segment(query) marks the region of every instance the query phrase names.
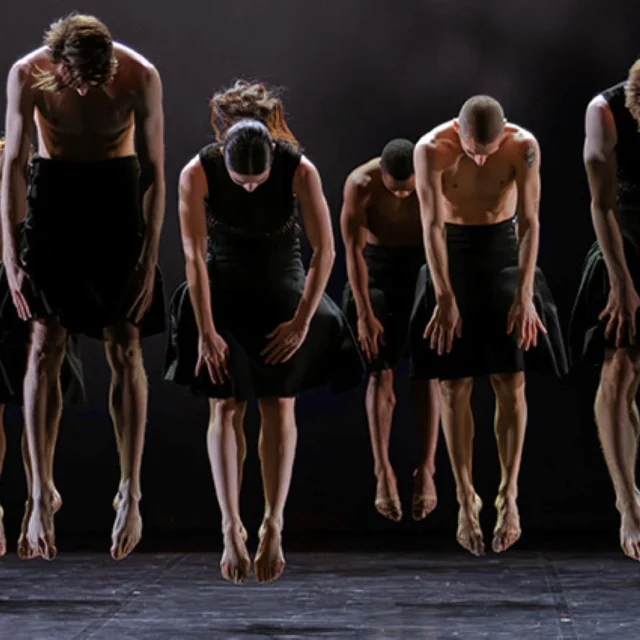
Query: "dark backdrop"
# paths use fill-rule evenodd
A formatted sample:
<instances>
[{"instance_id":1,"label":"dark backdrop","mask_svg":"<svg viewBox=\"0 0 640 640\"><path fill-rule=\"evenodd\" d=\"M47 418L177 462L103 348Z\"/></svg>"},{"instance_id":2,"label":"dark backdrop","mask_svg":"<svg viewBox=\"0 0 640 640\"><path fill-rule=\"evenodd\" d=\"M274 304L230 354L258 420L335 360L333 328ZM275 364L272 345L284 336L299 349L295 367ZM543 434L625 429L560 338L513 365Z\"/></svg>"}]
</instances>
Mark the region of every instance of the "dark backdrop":
<instances>
[{"instance_id":1,"label":"dark backdrop","mask_svg":"<svg viewBox=\"0 0 640 640\"><path fill-rule=\"evenodd\" d=\"M152 59L162 74L166 96L167 208L160 258L169 293L184 277L177 218L176 187L179 170L211 137L207 100L213 91L241 76L286 86L285 101L291 127L322 174L337 233L342 181L354 166L376 155L389 138L402 136L415 139L435 125L454 116L465 99L475 93L488 93L501 100L509 119L535 132L543 149L540 265L545 271L566 325L584 255L593 239L581 156L584 109L593 94L625 78L628 67L640 53L635 29L640 11L624 0L557 0L540 4L518 0L490 5L469 0L398 3L370 0L327 3L235 0L231 2L91 0L76 3L58 0L5 1L0 49L0 73L5 74L14 60L39 45L44 28L54 19L74 9L96 14L108 24L114 36ZM322 390L303 395L298 404L299 443L295 473L286 515L288 533L377 533L455 530L456 509L452 478L443 442L439 444L437 480L440 497L439 509L420 526L410 520L411 473L419 457L416 426L410 411L406 366L398 379L398 404L391 447L407 516L399 526L385 522L373 509L374 481L363 404L363 387L339 397ZM529 376L529 426L520 484L523 523L528 531L606 530L614 541L616 522L612 493L597 442L591 408L596 379L595 371L574 374L561 381ZM143 469L145 534L212 532L220 526L205 448L207 405L161 379L164 338L153 338L144 343L150 386L148 434ZM56 462L56 479L66 503L56 520L60 543L74 532L107 536L114 515L109 506L118 483L117 457L107 409L108 375L100 342L83 340L89 403L84 410L68 410L63 418ZM493 403L486 380L480 380L473 400L476 413L476 481L489 523L499 476L492 430ZM12 534L21 516L25 488L19 458L20 412L8 411L9 452L0 492ZM242 506L248 526L254 530L261 516L262 498L256 449L258 418L254 408L246 417L249 446ZM346 276L341 240L328 292L338 299Z\"/></svg>"}]
</instances>

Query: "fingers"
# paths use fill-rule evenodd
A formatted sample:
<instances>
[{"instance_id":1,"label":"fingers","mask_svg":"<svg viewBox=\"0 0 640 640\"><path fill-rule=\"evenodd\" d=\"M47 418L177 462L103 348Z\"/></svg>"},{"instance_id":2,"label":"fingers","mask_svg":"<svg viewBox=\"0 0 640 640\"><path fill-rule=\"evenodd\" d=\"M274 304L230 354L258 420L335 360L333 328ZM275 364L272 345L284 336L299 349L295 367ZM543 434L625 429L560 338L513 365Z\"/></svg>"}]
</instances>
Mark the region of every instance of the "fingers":
<instances>
[{"instance_id":1,"label":"fingers","mask_svg":"<svg viewBox=\"0 0 640 640\"><path fill-rule=\"evenodd\" d=\"M370 361L372 360L370 347L369 344L368 338L361 338L360 340L361 348L367 360Z\"/></svg>"},{"instance_id":2,"label":"fingers","mask_svg":"<svg viewBox=\"0 0 640 640\"><path fill-rule=\"evenodd\" d=\"M274 338L283 328L285 324L288 324L285 322L280 324L279 324L276 328L265 337L270 338Z\"/></svg>"},{"instance_id":3,"label":"fingers","mask_svg":"<svg viewBox=\"0 0 640 640\"><path fill-rule=\"evenodd\" d=\"M423 337L426 341L429 337L432 333L435 325L435 315L433 315L426 327L424 332ZM431 348L433 348L433 344L432 343Z\"/></svg>"},{"instance_id":4,"label":"fingers","mask_svg":"<svg viewBox=\"0 0 640 640\"><path fill-rule=\"evenodd\" d=\"M513 306L508 313L507 324L507 334L510 335L512 334L515 326L516 318L516 314L514 311Z\"/></svg>"},{"instance_id":5,"label":"fingers","mask_svg":"<svg viewBox=\"0 0 640 640\"><path fill-rule=\"evenodd\" d=\"M615 328L617 317L613 314L611 314L607 323L604 334L606 339L609 339L611 336L611 334Z\"/></svg>"},{"instance_id":6,"label":"fingers","mask_svg":"<svg viewBox=\"0 0 640 640\"><path fill-rule=\"evenodd\" d=\"M598 320L601 321L608 315L610 315L611 311L611 309L609 305L607 305L603 310L598 317Z\"/></svg>"},{"instance_id":7,"label":"fingers","mask_svg":"<svg viewBox=\"0 0 640 640\"><path fill-rule=\"evenodd\" d=\"M618 319L617 326L615 341L615 345L618 349L620 347L623 341L624 329L625 319L623 315L619 315Z\"/></svg>"},{"instance_id":8,"label":"fingers","mask_svg":"<svg viewBox=\"0 0 640 640\"><path fill-rule=\"evenodd\" d=\"M31 319L31 312L28 304L23 294L19 291L12 291L12 299L18 315L21 320L25 321Z\"/></svg>"},{"instance_id":9,"label":"fingers","mask_svg":"<svg viewBox=\"0 0 640 640\"><path fill-rule=\"evenodd\" d=\"M278 344L270 354L265 359L265 364L277 364L289 359L298 348L299 342L294 339L289 339Z\"/></svg>"},{"instance_id":10,"label":"fingers","mask_svg":"<svg viewBox=\"0 0 640 640\"><path fill-rule=\"evenodd\" d=\"M371 351L374 359L377 358L379 353L378 340L380 338L379 334L374 334L371 339Z\"/></svg>"}]
</instances>

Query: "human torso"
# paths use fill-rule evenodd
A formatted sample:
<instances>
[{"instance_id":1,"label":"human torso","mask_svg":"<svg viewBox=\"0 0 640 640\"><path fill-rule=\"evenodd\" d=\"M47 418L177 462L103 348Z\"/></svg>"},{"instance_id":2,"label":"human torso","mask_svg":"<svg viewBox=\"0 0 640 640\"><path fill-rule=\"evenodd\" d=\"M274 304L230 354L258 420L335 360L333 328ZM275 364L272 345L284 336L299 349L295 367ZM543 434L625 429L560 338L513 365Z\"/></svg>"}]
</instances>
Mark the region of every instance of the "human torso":
<instances>
[{"instance_id":1,"label":"human torso","mask_svg":"<svg viewBox=\"0 0 640 640\"><path fill-rule=\"evenodd\" d=\"M363 192L362 196L366 215L367 244L395 247L417 247L422 246L422 231L418 199L415 192L404 198L397 197L387 189L382 181L379 160L374 160L356 170L353 177Z\"/></svg>"},{"instance_id":2,"label":"human torso","mask_svg":"<svg viewBox=\"0 0 640 640\"><path fill-rule=\"evenodd\" d=\"M625 83L622 82L602 92L602 96L606 100L615 122L617 138L616 149L617 181L617 199L619 207L640 208L640 138L639 125L633 117L625 105Z\"/></svg>"},{"instance_id":3,"label":"human torso","mask_svg":"<svg viewBox=\"0 0 640 640\"><path fill-rule=\"evenodd\" d=\"M80 96L75 90L67 88L57 92L35 90L35 118L38 136L38 153L40 157L90 161L127 156L135 154L134 135L135 124L134 113L141 95L142 66L130 50L118 45L114 49L119 65L116 75L108 86L90 89L86 96ZM42 58L34 61L42 69L51 68L45 53Z\"/></svg>"},{"instance_id":4,"label":"human torso","mask_svg":"<svg viewBox=\"0 0 640 640\"><path fill-rule=\"evenodd\" d=\"M478 166L462 149L458 136L451 123L441 128L435 135L444 160L442 175L442 191L445 207L445 220L450 223L475 225L482 224L495 224L514 216L516 210L517 198L514 137L519 134L519 129L513 125L508 125L502 142L498 150L488 157L484 165Z\"/></svg>"},{"instance_id":5,"label":"human torso","mask_svg":"<svg viewBox=\"0 0 640 640\"><path fill-rule=\"evenodd\" d=\"M272 165L268 179L251 192L246 191L243 187L233 182L229 176L219 144L210 145L201 150L199 157L207 179L208 195L206 199L207 225L210 241L220 243L244 242L263 243L279 239L291 239L297 236L297 204L293 188L293 179L301 158L300 152L289 144L277 141Z\"/></svg>"}]
</instances>

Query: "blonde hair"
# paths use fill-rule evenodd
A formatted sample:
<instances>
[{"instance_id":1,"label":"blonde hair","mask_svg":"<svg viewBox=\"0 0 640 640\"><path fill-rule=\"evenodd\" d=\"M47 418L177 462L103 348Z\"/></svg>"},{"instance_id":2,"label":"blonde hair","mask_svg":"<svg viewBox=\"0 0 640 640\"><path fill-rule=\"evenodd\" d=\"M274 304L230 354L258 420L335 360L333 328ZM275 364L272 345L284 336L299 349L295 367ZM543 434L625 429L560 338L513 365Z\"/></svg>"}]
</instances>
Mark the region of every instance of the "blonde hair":
<instances>
[{"instance_id":1,"label":"blonde hair","mask_svg":"<svg viewBox=\"0 0 640 640\"><path fill-rule=\"evenodd\" d=\"M285 141L297 147L298 143L285 121L283 102L274 90L269 90L264 84L256 82L252 83L244 80L238 80L232 87L217 93L210 99L211 115L211 122L217 141L222 141L229 128L239 121L245 119L254 119L264 123L273 139Z\"/></svg>"},{"instance_id":2,"label":"blonde hair","mask_svg":"<svg viewBox=\"0 0 640 640\"><path fill-rule=\"evenodd\" d=\"M625 85L625 105L638 124L640 130L640 59L638 59L630 68L627 81Z\"/></svg>"},{"instance_id":3,"label":"blonde hair","mask_svg":"<svg viewBox=\"0 0 640 640\"><path fill-rule=\"evenodd\" d=\"M73 13L51 24L44 37L44 44L48 51L51 62L55 65L63 64L71 79L71 84L81 82L90 82L99 86L107 84L113 80L119 63L113 53L113 40L107 27L95 16ZM55 70L45 70L38 68L34 74L36 81L33 88L53 92L61 90L64 86Z\"/></svg>"}]
</instances>

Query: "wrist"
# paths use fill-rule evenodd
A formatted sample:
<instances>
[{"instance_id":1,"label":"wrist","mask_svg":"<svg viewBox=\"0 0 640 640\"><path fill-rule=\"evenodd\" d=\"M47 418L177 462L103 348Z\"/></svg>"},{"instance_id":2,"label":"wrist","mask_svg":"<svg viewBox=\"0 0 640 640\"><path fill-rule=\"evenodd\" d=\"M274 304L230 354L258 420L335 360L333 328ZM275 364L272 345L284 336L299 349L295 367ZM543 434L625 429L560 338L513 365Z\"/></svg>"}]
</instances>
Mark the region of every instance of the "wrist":
<instances>
[{"instance_id":1,"label":"wrist","mask_svg":"<svg viewBox=\"0 0 640 640\"><path fill-rule=\"evenodd\" d=\"M519 285L516 290L516 299L522 301L529 301L533 299L533 286L529 285Z\"/></svg>"},{"instance_id":2,"label":"wrist","mask_svg":"<svg viewBox=\"0 0 640 640\"><path fill-rule=\"evenodd\" d=\"M311 319L310 306L306 300L301 299L294 316L294 320L305 326L309 324Z\"/></svg>"},{"instance_id":3,"label":"wrist","mask_svg":"<svg viewBox=\"0 0 640 640\"><path fill-rule=\"evenodd\" d=\"M436 304L449 303L455 301L455 297L454 293L452 289L444 289L440 291L436 291Z\"/></svg>"}]
</instances>

